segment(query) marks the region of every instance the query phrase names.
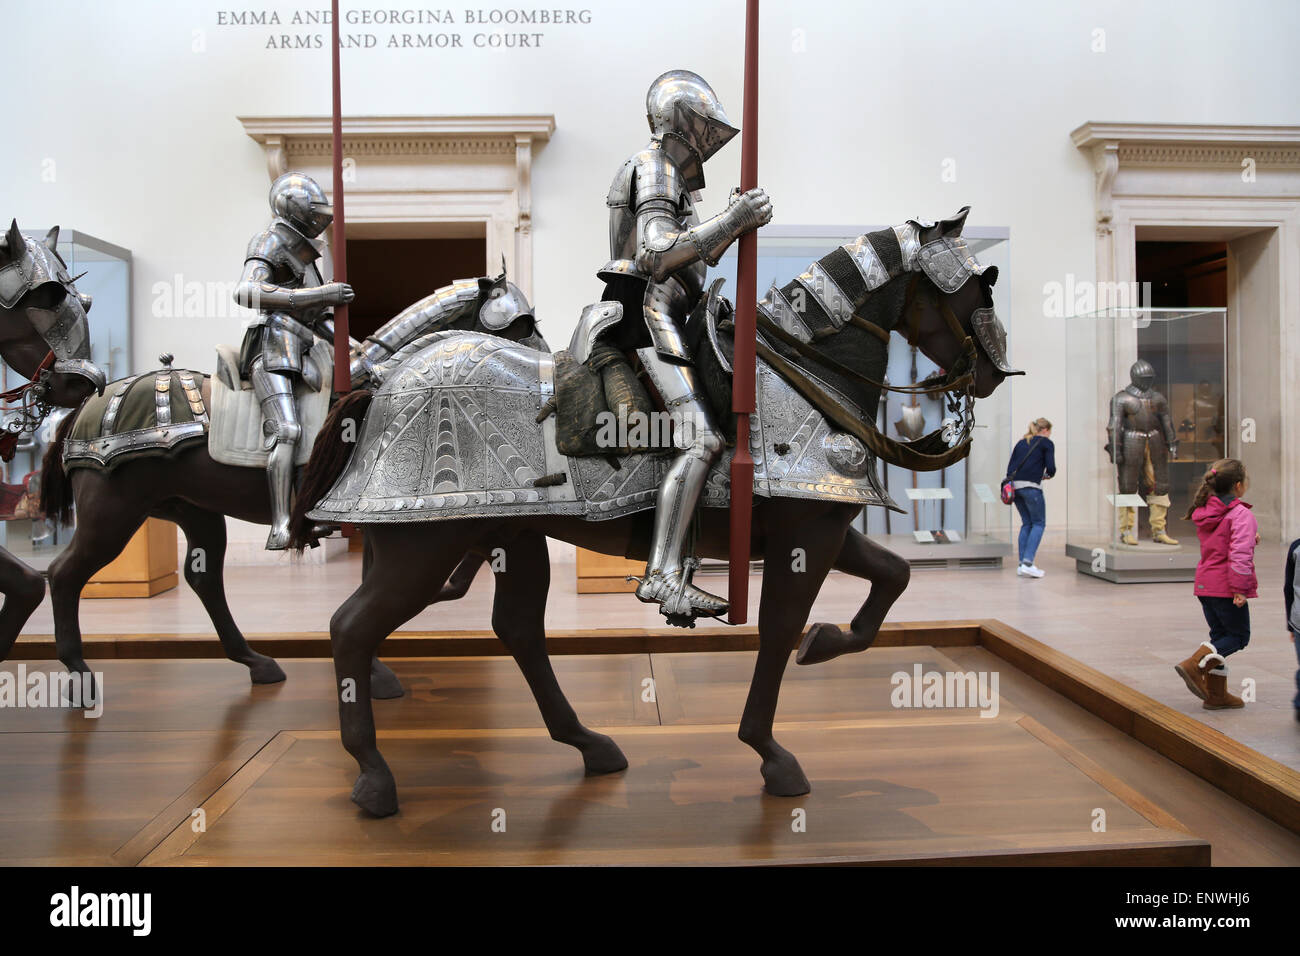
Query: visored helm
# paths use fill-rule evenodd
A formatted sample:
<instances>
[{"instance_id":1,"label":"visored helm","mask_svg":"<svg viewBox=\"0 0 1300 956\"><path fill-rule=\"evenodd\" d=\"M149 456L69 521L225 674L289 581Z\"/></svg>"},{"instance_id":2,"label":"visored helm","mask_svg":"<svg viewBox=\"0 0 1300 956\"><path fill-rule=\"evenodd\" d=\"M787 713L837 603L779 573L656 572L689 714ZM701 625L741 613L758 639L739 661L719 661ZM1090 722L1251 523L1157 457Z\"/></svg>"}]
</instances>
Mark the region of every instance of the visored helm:
<instances>
[{"instance_id":1,"label":"visored helm","mask_svg":"<svg viewBox=\"0 0 1300 956\"><path fill-rule=\"evenodd\" d=\"M271 186L269 197L271 209L276 216L286 220L308 238L316 238L331 224L333 217L332 206L320 186L311 178L300 173L290 172L279 176Z\"/></svg>"},{"instance_id":2,"label":"visored helm","mask_svg":"<svg viewBox=\"0 0 1300 956\"><path fill-rule=\"evenodd\" d=\"M1152 387L1155 377L1155 371L1152 365L1144 360L1139 360L1130 367L1130 376L1132 385L1145 392Z\"/></svg>"},{"instance_id":3,"label":"visored helm","mask_svg":"<svg viewBox=\"0 0 1300 956\"><path fill-rule=\"evenodd\" d=\"M673 70L663 74L652 83L647 94L647 117L652 132L658 137L668 136L678 138L697 154L701 163L706 161L740 131L729 121L714 91L698 74L684 70Z\"/></svg>"}]
</instances>

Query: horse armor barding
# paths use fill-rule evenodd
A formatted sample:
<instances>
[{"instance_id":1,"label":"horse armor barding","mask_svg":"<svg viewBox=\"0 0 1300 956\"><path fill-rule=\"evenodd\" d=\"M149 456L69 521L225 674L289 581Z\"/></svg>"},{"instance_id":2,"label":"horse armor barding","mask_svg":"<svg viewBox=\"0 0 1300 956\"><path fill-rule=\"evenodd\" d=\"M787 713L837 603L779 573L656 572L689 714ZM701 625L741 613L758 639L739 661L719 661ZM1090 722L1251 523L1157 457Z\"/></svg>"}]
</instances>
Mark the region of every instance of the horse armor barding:
<instances>
[{"instance_id":1,"label":"horse armor barding","mask_svg":"<svg viewBox=\"0 0 1300 956\"><path fill-rule=\"evenodd\" d=\"M616 456L617 468L605 457L569 457L557 450L554 416L535 421L554 392L555 357L492 336L444 333L431 336L432 344L392 372L375 394L348 465L325 497L308 513L312 520L355 523L408 522L531 514L567 515L596 520L615 518L652 508L674 451ZM761 496L809 498L896 507L878 484L874 459L855 437L833 429L819 412L762 361L758 368L758 406L749 446L755 461L754 493ZM705 507L727 508L730 449L711 468L701 499Z\"/></svg>"}]
</instances>

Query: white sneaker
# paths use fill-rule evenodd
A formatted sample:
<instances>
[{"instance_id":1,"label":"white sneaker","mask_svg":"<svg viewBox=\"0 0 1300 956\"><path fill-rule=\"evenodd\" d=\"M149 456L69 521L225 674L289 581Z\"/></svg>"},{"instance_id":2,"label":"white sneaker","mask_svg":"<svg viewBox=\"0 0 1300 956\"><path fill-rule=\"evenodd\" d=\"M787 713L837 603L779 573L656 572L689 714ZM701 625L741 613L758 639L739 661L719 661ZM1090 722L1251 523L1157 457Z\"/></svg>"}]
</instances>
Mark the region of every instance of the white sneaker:
<instances>
[{"instance_id":1,"label":"white sneaker","mask_svg":"<svg viewBox=\"0 0 1300 956\"><path fill-rule=\"evenodd\" d=\"M1040 578L1044 576L1045 572L1033 565L1026 566L1020 563L1017 568L1017 575L1022 576L1036 578Z\"/></svg>"}]
</instances>

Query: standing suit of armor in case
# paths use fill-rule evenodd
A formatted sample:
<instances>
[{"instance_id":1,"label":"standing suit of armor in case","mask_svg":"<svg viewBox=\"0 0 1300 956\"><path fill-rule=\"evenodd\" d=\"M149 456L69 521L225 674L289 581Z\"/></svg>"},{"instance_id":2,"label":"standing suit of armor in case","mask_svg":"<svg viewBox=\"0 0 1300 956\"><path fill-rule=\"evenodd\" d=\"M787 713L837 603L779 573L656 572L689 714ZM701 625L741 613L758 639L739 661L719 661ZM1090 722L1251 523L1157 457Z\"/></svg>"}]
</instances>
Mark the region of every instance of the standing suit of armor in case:
<instances>
[{"instance_id":1,"label":"standing suit of armor in case","mask_svg":"<svg viewBox=\"0 0 1300 956\"><path fill-rule=\"evenodd\" d=\"M252 384L262 410L264 434L269 451L267 470L273 519L266 546L270 550L286 549L289 537L288 525L296 446L302 431L293 395L295 384L301 381L314 391L329 386L312 363L303 362L317 335L333 340L332 306L346 304L354 298L350 285L324 282L315 261L321 256L317 239L332 222L332 207L320 186L308 176L290 172L274 180L268 197L274 217L266 229L251 239L235 299L240 305L260 311L257 320L248 328L241 347L239 370Z\"/></svg>"},{"instance_id":2,"label":"standing suit of armor in case","mask_svg":"<svg viewBox=\"0 0 1300 956\"><path fill-rule=\"evenodd\" d=\"M725 613L728 602L691 584L684 552L687 534L711 466L724 447L681 327L702 296L707 265L715 265L734 240L769 222L773 211L764 190L734 191L726 211L700 222L692 195L704 186L703 164L740 131L728 121L715 93L701 77L689 71L673 70L654 80L647 94L647 114L652 140L625 162L616 175L608 195L611 260L597 273L606 283L605 300L584 310L570 350L575 360L586 361L597 338L605 333L618 346L637 348L639 358L675 423L676 455L659 490L648 565L635 593L642 602L661 604L661 611L674 623Z\"/></svg>"},{"instance_id":3,"label":"standing suit of armor in case","mask_svg":"<svg viewBox=\"0 0 1300 956\"><path fill-rule=\"evenodd\" d=\"M1177 454L1177 436L1165 396L1152 388L1156 372L1150 363L1139 359L1130 369L1131 384L1114 396L1111 403L1107 450L1118 472L1118 489L1120 494L1138 494L1140 485L1145 488L1153 542L1176 546L1179 542L1166 533L1167 512L1170 506L1169 457ZM1126 545L1137 545L1137 508L1119 507L1120 542Z\"/></svg>"}]
</instances>

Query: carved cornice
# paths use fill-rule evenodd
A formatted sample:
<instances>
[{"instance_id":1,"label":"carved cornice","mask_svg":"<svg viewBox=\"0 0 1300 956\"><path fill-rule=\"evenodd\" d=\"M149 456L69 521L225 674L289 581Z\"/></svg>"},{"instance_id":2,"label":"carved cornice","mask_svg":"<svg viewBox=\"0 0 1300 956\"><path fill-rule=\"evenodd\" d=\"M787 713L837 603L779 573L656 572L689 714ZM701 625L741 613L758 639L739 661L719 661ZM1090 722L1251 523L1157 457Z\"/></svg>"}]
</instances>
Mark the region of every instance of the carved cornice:
<instances>
[{"instance_id":1,"label":"carved cornice","mask_svg":"<svg viewBox=\"0 0 1300 956\"><path fill-rule=\"evenodd\" d=\"M549 114L519 114L513 115L391 116L345 116L342 120L344 136L452 137L464 138L526 135L541 142L547 140L555 128L554 116ZM261 142L266 135L279 135L291 137L329 136L332 130L331 118L327 116L238 117L247 135Z\"/></svg>"},{"instance_id":2,"label":"carved cornice","mask_svg":"<svg viewBox=\"0 0 1300 956\"><path fill-rule=\"evenodd\" d=\"M342 121L343 140L348 155L370 157L423 155L516 156L522 147L531 153L534 144L547 141L555 128L554 116L547 114L517 115L447 116L374 116L344 117ZM263 146L271 178L288 170L291 155L316 158L332 154L331 119L326 116L238 117L247 135Z\"/></svg>"},{"instance_id":3,"label":"carved cornice","mask_svg":"<svg viewBox=\"0 0 1300 956\"><path fill-rule=\"evenodd\" d=\"M1126 145L1137 143L1145 144L1238 145L1271 145L1300 147L1300 126L1258 126L1211 124L1118 123L1086 122L1071 132L1071 138L1076 146L1083 149L1101 141L1112 141Z\"/></svg>"},{"instance_id":4,"label":"carved cornice","mask_svg":"<svg viewBox=\"0 0 1300 956\"><path fill-rule=\"evenodd\" d=\"M1072 131L1071 138L1077 147L1096 156L1099 148L1114 149L1120 166L1168 167L1239 168L1244 158L1252 157L1257 167L1300 167L1300 126L1260 126L1110 123L1088 122Z\"/></svg>"},{"instance_id":5,"label":"carved cornice","mask_svg":"<svg viewBox=\"0 0 1300 956\"><path fill-rule=\"evenodd\" d=\"M1300 146L1294 147L1259 145L1245 143L1233 145L1220 145L1133 143L1119 145L1119 162L1126 166L1161 167L1218 167L1239 169L1244 158L1253 158L1257 167L1300 168Z\"/></svg>"},{"instance_id":6,"label":"carved cornice","mask_svg":"<svg viewBox=\"0 0 1300 956\"><path fill-rule=\"evenodd\" d=\"M1121 168L1191 168L1209 170L1240 170L1246 158L1253 160L1255 168L1300 169L1300 126L1266 126L1114 123L1088 122L1071 131L1072 142L1091 157L1095 178L1095 206L1098 236L1103 239L1111 232L1114 213L1114 183Z\"/></svg>"},{"instance_id":7,"label":"carved cornice","mask_svg":"<svg viewBox=\"0 0 1300 956\"><path fill-rule=\"evenodd\" d=\"M353 156L408 155L514 155L516 147L514 138L452 138L360 137L344 134L344 143L347 154ZM286 148L296 156L329 156L332 152L332 139L328 137L302 137L290 140Z\"/></svg>"}]
</instances>

